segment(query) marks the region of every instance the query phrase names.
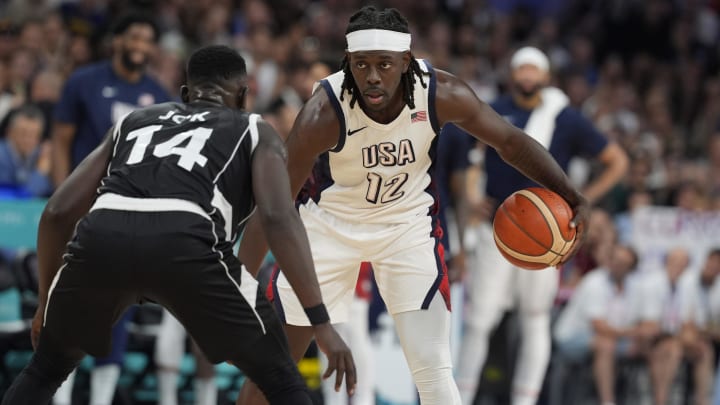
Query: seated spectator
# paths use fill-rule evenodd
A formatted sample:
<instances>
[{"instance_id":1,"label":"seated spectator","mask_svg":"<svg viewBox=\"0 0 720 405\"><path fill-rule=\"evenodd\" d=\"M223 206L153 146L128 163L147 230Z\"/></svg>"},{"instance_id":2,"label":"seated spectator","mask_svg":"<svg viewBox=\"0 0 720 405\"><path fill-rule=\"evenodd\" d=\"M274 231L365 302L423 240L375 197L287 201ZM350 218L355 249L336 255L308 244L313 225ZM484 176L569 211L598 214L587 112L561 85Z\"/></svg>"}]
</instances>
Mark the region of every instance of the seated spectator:
<instances>
[{"instance_id":1,"label":"seated spectator","mask_svg":"<svg viewBox=\"0 0 720 405\"><path fill-rule=\"evenodd\" d=\"M45 123L50 123L53 117L53 112L55 105L59 99L63 83L63 78L59 73L49 70L43 70L34 76L30 85L29 100L27 104L31 104L39 109L43 114ZM9 111L5 118L0 119L0 134L4 134L7 130L10 119L17 110L25 106L25 103L16 108ZM43 141L50 138L50 133L51 125L44 125L44 130L42 136Z\"/></svg>"},{"instance_id":2,"label":"seated spectator","mask_svg":"<svg viewBox=\"0 0 720 405\"><path fill-rule=\"evenodd\" d=\"M688 282L689 291L684 295L695 299L691 305L684 305L684 319L695 320L695 322L687 322L683 325L682 334L683 342L698 354L707 354L701 359L711 362L714 357L714 344L720 343L720 283L718 283L718 275L720 275L720 248L715 248L708 253L700 271L692 273L692 282ZM695 362L696 372L706 377L710 377L712 373L712 363ZM720 379L716 379L715 384L713 404L720 404Z\"/></svg>"},{"instance_id":3,"label":"seated spectator","mask_svg":"<svg viewBox=\"0 0 720 405\"><path fill-rule=\"evenodd\" d=\"M664 271L648 274L643 282L643 290L641 294L641 323L645 332L652 337L649 358L653 397L656 404L667 404L670 389L684 359L692 364L693 372L694 404L709 404L710 385L712 376L713 351L709 341L697 332L697 320L700 314L696 304L698 295L697 275L686 270L690 263L688 251L683 248L676 248L669 251L666 257Z\"/></svg>"},{"instance_id":4,"label":"seated spectator","mask_svg":"<svg viewBox=\"0 0 720 405\"><path fill-rule=\"evenodd\" d=\"M16 192L19 196L32 197L41 197L48 196L52 190L52 185L48 176L50 169L50 153L48 144L40 143L45 124L42 112L35 106L26 106L17 110L10 120L5 139L0 140L0 186L8 187Z\"/></svg>"},{"instance_id":5,"label":"seated spectator","mask_svg":"<svg viewBox=\"0 0 720 405\"><path fill-rule=\"evenodd\" d=\"M634 356L638 353L640 332L633 309L637 307L633 301L634 293L627 277L637 266L637 255L630 247L622 245L614 245L607 266L598 268L583 277L570 301L561 314L556 325L554 335L560 355L564 360L577 363L583 361L592 354L594 379L602 405L615 404L615 362L617 358Z\"/></svg>"}]
</instances>

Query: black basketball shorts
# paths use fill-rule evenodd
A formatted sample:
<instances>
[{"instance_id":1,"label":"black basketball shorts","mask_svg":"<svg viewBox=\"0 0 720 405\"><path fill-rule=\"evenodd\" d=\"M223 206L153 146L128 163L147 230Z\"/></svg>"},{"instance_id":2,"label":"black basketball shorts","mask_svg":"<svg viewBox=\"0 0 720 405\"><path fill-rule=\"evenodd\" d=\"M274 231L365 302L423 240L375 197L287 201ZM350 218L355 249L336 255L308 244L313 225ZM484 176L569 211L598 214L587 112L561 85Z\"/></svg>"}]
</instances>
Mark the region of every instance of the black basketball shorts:
<instances>
[{"instance_id":1,"label":"black basketball shorts","mask_svg":"<svg viewBox=\"0 0 720 405\"><path fill-rule=\"evenodd\" d=\"M98 209L89 213L78 225L61 268L52 285L43 329L59 340L64 347L81 350L95 356L105 356L110 350L111 327L129 305L151 300L165 306L185 327L211 362L229 361L239 367L265 391L284 390L290 385L305 386L289 353L287 341L277 316L255 281L232 253L230 243L217 244L212 225L206 218L187 212L141 212Z\"/></svg>"}]
</instances>

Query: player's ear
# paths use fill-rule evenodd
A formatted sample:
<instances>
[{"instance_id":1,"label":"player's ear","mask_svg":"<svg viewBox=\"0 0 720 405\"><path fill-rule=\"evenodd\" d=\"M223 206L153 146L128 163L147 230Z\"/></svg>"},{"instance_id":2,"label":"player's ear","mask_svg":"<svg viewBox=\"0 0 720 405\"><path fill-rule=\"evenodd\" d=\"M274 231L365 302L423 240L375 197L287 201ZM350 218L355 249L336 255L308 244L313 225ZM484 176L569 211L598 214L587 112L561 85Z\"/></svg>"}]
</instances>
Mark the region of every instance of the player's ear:
<instances>
[{"instance_id":1,"label":"player's ear","mask_svg":"<svg viewBox=\"0 0 720 405\"><path fill-rule=\"evenodd\" d=\"M182 85L180 89L181 93L181 97L182 101L186 103L189 102L189 89L187 85Z\"/></svg>"},{"instance_id":2,"label":"player's ear","mask_svg":"<svg viewBox=\"0 0 720 405\"><path fill-rule=\"evenodd\" d=\"M238 89L237 95L236 102L239 109L245 109L246 101L247 96L248 86L243 86Z\"/></svg>"}]
</instances>

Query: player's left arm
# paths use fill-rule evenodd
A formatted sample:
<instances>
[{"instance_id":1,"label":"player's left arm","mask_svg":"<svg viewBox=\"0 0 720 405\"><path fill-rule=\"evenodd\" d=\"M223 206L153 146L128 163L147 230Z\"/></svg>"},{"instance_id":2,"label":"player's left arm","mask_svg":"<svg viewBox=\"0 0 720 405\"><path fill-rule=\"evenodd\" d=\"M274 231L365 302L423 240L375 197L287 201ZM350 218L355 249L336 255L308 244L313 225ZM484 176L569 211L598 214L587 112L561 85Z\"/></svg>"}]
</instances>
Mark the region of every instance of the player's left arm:
<instances>
[{"instance_id":1,"label":"player's left arm","mask_svg":"<svg viewBox=\"0 0 720 405\"><path fill-rule=\"evenodd\" d=\"M627 155L620 145L613 141L608 140L606 136L599 131L589 119L583 116L581 112L572 108L568 108L562 113L571 130L571 142L573 146L573 155L592 157L603 165L603 170L595 179L584 187L583 194L591 203L595 203L611 190L622 178L627 172L629 165L629 160Z\"/></svg>"},{"instance_id":2,"label":"player's left arm","mask_svg":"<svg viewBox=\"0 0 720 405\"><path fill-rule=\"evenodd\" d=\"M572 224L578 228L578 240L582 241L585 225L589 216L589 207L586 200L572 184L564 172L547 150L539 143L519 129L511 125L503 119L487 104L478 99L470 87L461 80L447 72L436 70L437 79L435 107L440 125L450 122L454 123L479 140L493 147L504 160L529 178L555 192L565 199L572 208L575 215Z\"/></svg>"},{"instance_id":3,"label":"player's left arm","mask_svg":"<svg viewBox=\"0 0 720 405\"><path fill-rule=\"evenodd\" d=\"M89 210L96 196L97 188L105 174L112 155L113 145L112 137L109 132L103 142L91 153L82 162L60 186L51 197L45 207L39 222L37 246L39 281L38 297L39 301L38 310L33 321L33 344L35 344L40 330L50 287L53 280L62 263L67 243L71 238L76 224Z\"/></svg>"}]
</instances>

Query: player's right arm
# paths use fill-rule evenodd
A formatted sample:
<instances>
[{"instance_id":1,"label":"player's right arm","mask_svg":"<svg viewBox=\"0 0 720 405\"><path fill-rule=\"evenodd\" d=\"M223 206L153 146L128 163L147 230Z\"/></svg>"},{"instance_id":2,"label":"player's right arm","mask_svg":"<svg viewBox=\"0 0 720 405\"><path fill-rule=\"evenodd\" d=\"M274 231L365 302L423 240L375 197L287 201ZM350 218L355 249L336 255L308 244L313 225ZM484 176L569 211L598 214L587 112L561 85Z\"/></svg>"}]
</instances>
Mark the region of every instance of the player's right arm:
<instances>
[{"instance_id":1,"label":"player's right arm","mask_svg":"<svg viewBox=\"0 0 720 405\"><path fill-rule=\"evenodd\" d=\"M112 137L108 134L103 142L89 155L82 162L55 192L49 200L42 214L39 225L37 247L39 280L38 301L38 309L33 320L32 331L32 340L35 347L41 329L51 283L62 264L66 246L72 235L76 224L89 210L96 196L97 188L105 174L112 155L113 143Z\"/></svg>"},{"instance_id":2,"label":"player's right arm","mask_svg":"<svg viewBox=\"0 0 720 405\"><path fill-rule=\"evenodd\" d=\"M54 186L59 187L62 182L67 178L70 172L71 164L71 148L73 140L75 136L76 128L74 124L59 122L55 122L53 128L51 137L52 147L52 154L51 175Z\"/></svg>"},{"instance_id":3,"label":"player's right arm","mask_svg":"<svg viewBox=\"0 0 720 405\"><path fill-rule=\"evenodd\" d=\"M355 387L355 366L349 349L332 327L323 304L320 288L315 271L309 243L305 229L294 204L294 199L289 187L290 181L285 164L287 153L281 139L266 122L258 122L259 141L253 155L252 164L253 191L257 208L258 216L270 247L291 286L311 321L320 348L328 355L329 365L324 377L328 377L333 371L337 370L336 389L338 389L345 373L349 394ZM308 309L320 309L318 319L314 319Z\"/></svg>"},{"instance_id":4,"label":"player's right arm","mask_svg":"<svg viewBox=\"0 0 720 405\"><path fill-rule=\"evenodd\" d=\"M296 196L309 176L318 156L334 147L339 139L340 126L335 112L325 91L320 87L300 111L286 140L287 154L288 152L287 166L292 197ZM253 215L248 222L240 246L238 255L240 260L252 274L256 275L268 250L265 235L257 215Z\"/></svg>"}]
</instances>

